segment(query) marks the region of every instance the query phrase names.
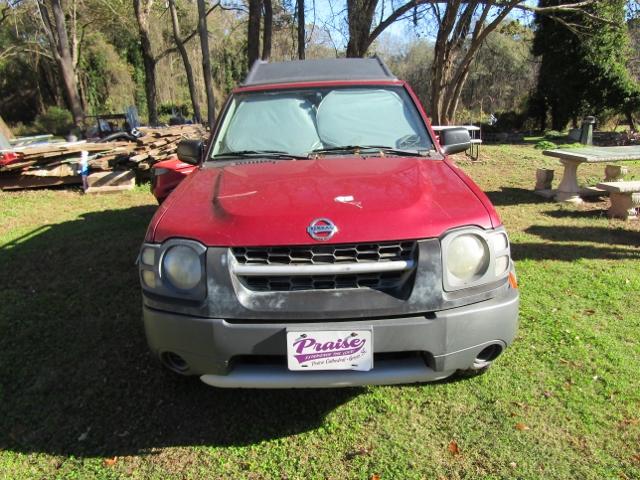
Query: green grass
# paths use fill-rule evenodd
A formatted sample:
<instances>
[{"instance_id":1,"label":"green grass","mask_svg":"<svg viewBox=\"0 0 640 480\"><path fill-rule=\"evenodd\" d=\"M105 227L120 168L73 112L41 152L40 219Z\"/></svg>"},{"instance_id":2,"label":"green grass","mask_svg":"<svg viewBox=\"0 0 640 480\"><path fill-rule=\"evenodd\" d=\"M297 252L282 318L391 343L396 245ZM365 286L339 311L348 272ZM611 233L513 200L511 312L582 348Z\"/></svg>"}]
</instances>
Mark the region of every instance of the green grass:
<instances>
[{"instance_id":1,"label":"green grass","mask_svg":"<svg viewBox=\"0 0 640 480\"><path fill-rule=\"evenodd\" d=\"M510 233L521 286L521 324L517 340L486 375L473 379L415 386L305 391L231 391L209 388L195 379L177 378L162 370L147 351L140 316L141 302L134 260L155 206L145 188L118 195L84 196L74 190L53 190L0 194L0 478L212 478L365 479L377 474L383 479L444 478L497 478L640 479L640 225L606 218L606 200L570 208L532 195L536 167L559 168L555 161L529 146L482 147L480 163L458 162L493 199ZM582 179L603 176L604 165L579 169ZM640 163L628 164L632 175L640 172ZM458 443L459 455L449 451L451 441Z\"/></svg>"}]
</instances>

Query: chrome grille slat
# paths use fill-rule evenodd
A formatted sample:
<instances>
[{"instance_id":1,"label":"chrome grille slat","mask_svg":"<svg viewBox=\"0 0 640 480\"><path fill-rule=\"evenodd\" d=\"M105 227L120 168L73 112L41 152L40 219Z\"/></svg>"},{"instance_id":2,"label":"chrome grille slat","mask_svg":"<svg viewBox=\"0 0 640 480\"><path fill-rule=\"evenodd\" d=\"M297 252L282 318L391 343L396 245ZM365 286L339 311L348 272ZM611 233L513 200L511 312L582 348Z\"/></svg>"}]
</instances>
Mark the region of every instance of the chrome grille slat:
<instances>
[{"instance_id":1,"label":"chrome grille slat","mask_svg":"<svg viewBox=\"0 0 640 480\"><path fill-rule=\"evenodd\" d=\"M406 272L394 272L393 276L384 276L388 274L337 275L324 276L318 275L309 277L289 276L263 276L245 277L244 282L249 289L256 291L289 291L312 290L331 290L349 288L366 288L389 289L396 288L406 274Z\"/></svg>"},{"instance_id":2,"label":"chrome grille slat","mask_svg":"<svg viewBox=\"0 0 640 480\"><path fill-rule=\"evenodd\" d=\"M415 269L417 257L417 241L397 241L392 242L355 244L261 247L235 247L231 249L232 256L231 269L244 286L250 290L263 292L350 289L364 289L395 290L404 285Z\"/></svg>"},{"instance_id":3,"label":"chrome grille slat","mask_svg":"<svg viewBox=\"0 0 640 480\"><path fill-rule=\"evenodd\" d=\"M236 247L232 248L233 255L238 263L246 265L275 264L279 265L302 264L312 264L312 265L337 263L394 261L403 260L410 260L414 258L416 241L405 241L403 242L393 242L338 245L319 245L280 247Z\"/></svg>"}]
</instances>

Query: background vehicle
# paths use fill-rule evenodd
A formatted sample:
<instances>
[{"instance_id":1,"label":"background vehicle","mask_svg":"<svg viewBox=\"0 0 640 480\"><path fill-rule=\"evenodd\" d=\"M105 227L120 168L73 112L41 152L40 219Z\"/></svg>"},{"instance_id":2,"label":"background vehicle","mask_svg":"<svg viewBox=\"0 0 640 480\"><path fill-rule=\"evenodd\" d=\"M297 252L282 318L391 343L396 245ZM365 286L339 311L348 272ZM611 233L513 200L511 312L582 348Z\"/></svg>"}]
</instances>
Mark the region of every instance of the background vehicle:
<instances>
[{"instance_id":1,"label":"background vehicle","mask_svg":"<svg viewBox=\"0 0 640 480\"><path fill-rule=\"evenodd\" d=\"M151 191L156 198L158 203L162 203L184 178L196 169L196 166L183 162L176 157L156 163L152 167L152 178Z\"/></svg>"}]
</instances>

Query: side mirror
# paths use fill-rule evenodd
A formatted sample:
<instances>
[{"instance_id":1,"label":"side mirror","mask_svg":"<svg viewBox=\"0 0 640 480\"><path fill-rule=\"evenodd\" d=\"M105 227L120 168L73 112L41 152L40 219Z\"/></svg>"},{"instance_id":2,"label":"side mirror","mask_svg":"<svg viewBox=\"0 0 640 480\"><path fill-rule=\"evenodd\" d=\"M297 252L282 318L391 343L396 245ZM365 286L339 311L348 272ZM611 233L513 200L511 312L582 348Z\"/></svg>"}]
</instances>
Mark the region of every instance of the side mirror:
<instances>
[{"instance_id":1,"label":"side mirror","mask_svg":"<svg viewBox=\"0 0 640 480\"><path fill-rule=\"evenodd\" d=\"M443 153L447 155L467 151L471 146L471 140L469 132L465 127L455 127L453 128L449 128L443 129L440 133L440 143L442 147Z\"/></svg>"},{"instance_id":2,"label":"side mirror","mask_svg":"<svg viewBox=\"0 0 640 480\"><path fill-rule=\"evenodd\" d=\"M177 155L179 160L185 163L193 165L198 165L202 156L204 144L202 140L183 140L179 142L177 149Z\"/></svg>"}]
</instances>

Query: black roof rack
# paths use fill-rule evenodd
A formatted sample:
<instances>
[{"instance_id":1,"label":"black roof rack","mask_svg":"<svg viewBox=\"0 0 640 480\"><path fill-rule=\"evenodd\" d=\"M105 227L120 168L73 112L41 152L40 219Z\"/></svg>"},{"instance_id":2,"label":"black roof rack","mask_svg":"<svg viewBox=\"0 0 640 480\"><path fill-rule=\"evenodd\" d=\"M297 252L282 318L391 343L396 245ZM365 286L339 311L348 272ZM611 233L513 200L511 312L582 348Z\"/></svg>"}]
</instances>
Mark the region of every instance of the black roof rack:
<instances>
[{"instance_id":1,"label":"black roof rack","mask_svg":"<svg viewBox=\"0 0 640 480\"><path fill-rule=\"evenodd\" d=\"M254 63L249 73L241 85L245 86L321 81L362 80L383 80L387 81L397 79L377 55L371 58L350 58L288 61L271 63L259 60Z\"/></svg>"}]
</instances>

